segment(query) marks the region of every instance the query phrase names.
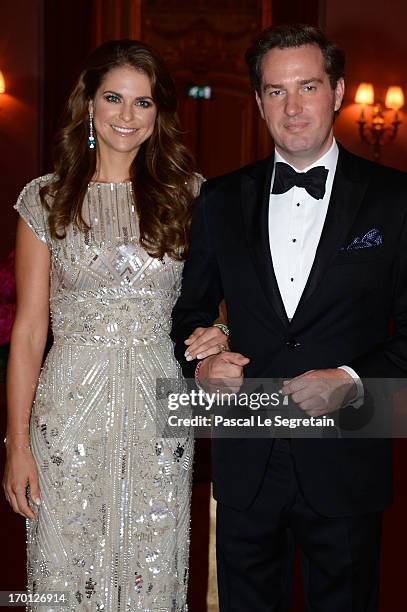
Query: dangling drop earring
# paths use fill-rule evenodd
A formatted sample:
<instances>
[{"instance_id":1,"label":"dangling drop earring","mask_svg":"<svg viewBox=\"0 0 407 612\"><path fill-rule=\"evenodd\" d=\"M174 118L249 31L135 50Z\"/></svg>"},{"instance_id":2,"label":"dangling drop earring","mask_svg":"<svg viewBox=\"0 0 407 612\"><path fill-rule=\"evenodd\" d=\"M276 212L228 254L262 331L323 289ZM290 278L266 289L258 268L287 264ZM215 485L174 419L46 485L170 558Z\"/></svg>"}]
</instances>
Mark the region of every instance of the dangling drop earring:
<instances>
[{"instance_id":1,"label":"dangling drop earring","mask_svg":"<svg viewBox=\"0 0 407 612\"><path fill-rule=\"evenodd\" d=\"M93 113L91 110L89 113L89 129L88 144L88 148L91 149L95 149L95 140L93 130Z\"/></svg>"}]
</instances>

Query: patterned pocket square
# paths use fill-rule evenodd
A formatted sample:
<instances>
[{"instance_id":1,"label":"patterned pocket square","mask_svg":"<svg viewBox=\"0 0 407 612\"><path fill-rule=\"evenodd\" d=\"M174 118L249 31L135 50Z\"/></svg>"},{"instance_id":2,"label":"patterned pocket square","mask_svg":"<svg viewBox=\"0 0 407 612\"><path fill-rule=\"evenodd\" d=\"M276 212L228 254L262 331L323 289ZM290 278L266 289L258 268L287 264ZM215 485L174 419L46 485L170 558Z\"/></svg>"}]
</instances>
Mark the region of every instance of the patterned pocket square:
<instances>
[{"instance_id":1,"label":"patterned pocket square","mask_svg":"<svg viewBox=\"0 0 407 612\"><path fill-rule=\"evenodd\" d=\"M348 251L367 248L377 247L383 244L383 236L377 228L371 228L364 236L360 237L355 237L350 244L341 248L341 251Z\"/></svg>"}]
</instances>

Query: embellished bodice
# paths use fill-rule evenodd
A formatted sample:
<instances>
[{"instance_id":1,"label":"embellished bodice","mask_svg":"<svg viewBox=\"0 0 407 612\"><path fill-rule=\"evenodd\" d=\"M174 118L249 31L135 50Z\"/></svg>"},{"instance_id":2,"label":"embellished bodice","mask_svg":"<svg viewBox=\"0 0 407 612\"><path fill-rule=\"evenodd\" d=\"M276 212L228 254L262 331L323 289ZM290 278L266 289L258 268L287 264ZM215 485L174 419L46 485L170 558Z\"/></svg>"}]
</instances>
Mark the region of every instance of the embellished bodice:
<instances>
[{"instance_id":1,"label":"embellished bodice","mask_svg":"<svg viewBox=\"0 0 407 612\"><path fill-rule=\"evenodd\" d=\"M50 239L43 210L39 210L38 193L39 183L50 178L44 177L29 184L22 193L16 207L34 231L49 246L51 253L50 306L53 333L56 342L68 341L75 344L87 344L100 343L111 345L145 344L168 338L172 309L180 289L182 264L166 257L162 260L150 257L139 243L138 221L134 205L131 183L93 183L89 185L83 208L83 217L91 229L83 232L73 225L68 227L66 237L62 240Z\"/></svg>"}]
</instances>

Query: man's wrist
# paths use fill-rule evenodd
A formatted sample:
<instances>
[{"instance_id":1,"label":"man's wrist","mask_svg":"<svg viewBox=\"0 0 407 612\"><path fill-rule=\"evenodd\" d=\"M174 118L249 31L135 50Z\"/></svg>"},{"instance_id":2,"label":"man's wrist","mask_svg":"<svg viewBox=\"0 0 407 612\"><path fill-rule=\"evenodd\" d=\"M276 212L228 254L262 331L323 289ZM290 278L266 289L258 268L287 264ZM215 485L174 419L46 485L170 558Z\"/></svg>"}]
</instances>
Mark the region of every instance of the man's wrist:
<instances>
[{"instance_id":1,"label":"man's wrist","mask_svg":"<svg viewBox=\"0 0 407 612\"><path fill-rule=\"evenodd\" d=\"M356 409L360 408L364 402L364 389L362 381L358 375L353 369L348 366L344 365L337 368L346 372L353 379L354 385L354 392L350 399L346 403L346 405L349 405Z\"/></svg>"}]
</instances>

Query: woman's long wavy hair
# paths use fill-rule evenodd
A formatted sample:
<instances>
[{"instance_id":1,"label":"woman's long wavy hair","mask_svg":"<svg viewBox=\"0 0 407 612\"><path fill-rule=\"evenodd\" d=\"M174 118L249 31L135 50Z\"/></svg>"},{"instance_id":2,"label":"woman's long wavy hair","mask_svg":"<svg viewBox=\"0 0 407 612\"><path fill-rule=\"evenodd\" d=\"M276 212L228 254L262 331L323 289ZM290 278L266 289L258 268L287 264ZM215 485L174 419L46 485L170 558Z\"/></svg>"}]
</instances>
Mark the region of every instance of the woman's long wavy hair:
<instances>
[{"instance_id":1,"label":"woman's long wavy hair","mask_svg":"<svg viewBox=\"0 0 407 612\"><path fill-rule=\"evenodd\" d=\"M176 110L177 104L175 85L161 57L148 45L136 40L118 40L103 44L90 55L69 98L63 119L62 129L57 137L54 153L55 180L42 188L40 194L43 205L48 209L50 232L54 238L65 238L68 224L75 223L82 231L89 228L82 215L82 208L89 184L96 172L96 154L87 146L89 119L88 106L109 70L119 67L132 67L146 74L150 79L153 99L158 110L153 133L141 146L130 168L130 172L136 209L139 217L140 243L152 257L161 258L166 254L174 259L181 260L187 256L189 232L194 192L193 159L180 140L180 132Z\"/></svg>"}]
</instances>

